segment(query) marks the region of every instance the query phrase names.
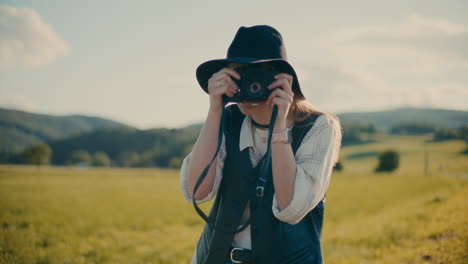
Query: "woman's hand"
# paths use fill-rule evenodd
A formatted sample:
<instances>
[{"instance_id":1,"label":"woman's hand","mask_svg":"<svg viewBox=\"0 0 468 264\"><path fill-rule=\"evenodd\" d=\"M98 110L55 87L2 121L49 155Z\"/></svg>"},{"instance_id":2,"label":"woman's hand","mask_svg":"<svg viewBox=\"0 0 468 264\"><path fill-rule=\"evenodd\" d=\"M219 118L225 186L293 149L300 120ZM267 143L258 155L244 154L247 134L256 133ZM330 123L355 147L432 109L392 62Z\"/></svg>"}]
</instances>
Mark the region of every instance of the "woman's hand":
<instances>
[{"instance_id":1,"label":"woman's hand","mask_svg":"<svg viewBox=\"0 0 468 264\"><path fill-rule=\"evenodd\" d=\"M211 78L208 81L208 92L210 96L210 110L221 111L223 106L223 101L222 96L225 94L230 97L232 97L237 93L239 89L235 82L230 78L233 77L239 80L240 76L235 70L228 68L224 68L217 72L213 74Z\"/></svg>"},{"instance_id":2,"label":"woman's hand","mask_svg":"<svg viewBox=\"0 0 468 264\"><path fill-rule=\"evenodd\" d=\"M278 124L274 126L277 128L282 129L286 128L286 121L289 109L293 101L294 94L292 91L292 86L293 80L293 76L285 73L281 73L275 76L276 81L275 81L268 86L268 90L275 89L270 95L269 96L266 102L266 104L271 106L272 109L274 105L278 105L278 115L277 120ZM274 88L283 88L281 89L277 89Z\"/></svg>"}]
</instances>

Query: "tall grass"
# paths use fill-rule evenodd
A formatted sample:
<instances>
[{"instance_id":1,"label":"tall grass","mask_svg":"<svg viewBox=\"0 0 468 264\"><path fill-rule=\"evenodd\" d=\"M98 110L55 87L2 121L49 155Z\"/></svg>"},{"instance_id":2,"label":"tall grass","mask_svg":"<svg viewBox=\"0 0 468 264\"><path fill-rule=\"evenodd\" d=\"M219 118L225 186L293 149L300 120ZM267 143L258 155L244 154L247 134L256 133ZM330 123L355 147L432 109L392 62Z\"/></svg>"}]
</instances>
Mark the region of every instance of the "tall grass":
<instances>
[{"instance_id":1,"label":"tall grass","mask_svg":"<svg viewBox=\"0 0 468 264\"><path fill-rule=\"evenodd\" d=\"M179 185L178 171L157 169L83 169L62 167L0 166L0 263L34 263L38 264L57 263L188 263L204 224L190 205L183 200ZM464 147L463 141L453 141L425 144L429 154L430 174L424 176L424 137L390 137L379 143L343 148L343 156L369 152L378 152L391 147L401 152L401 166L396 172L375 174L376 157L371 155L357 155L352 159L344 159L344 172L334 172L329 190L327 194L323 235L323 248L326 263L468 263L468 205L467 201L468 185L468 156L460 154ZM210 203L201 205L205 212L209 210Z\"/></svg>"}]
</instances>

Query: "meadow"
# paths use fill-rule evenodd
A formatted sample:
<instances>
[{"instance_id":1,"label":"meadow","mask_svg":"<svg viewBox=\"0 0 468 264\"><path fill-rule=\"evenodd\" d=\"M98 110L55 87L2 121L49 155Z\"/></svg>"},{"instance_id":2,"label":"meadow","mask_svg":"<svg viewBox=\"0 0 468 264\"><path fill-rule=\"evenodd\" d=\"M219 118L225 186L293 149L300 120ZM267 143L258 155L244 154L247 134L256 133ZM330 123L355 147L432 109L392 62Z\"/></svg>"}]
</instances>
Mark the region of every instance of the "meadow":
<instances>
[{"instance_id":1,"label":"meadow","mask_svg":"<svg viewBox=\"0 0 468 264\"><path fill-rule=\"evenodd\" d=\"M204 223L190 204L184 201L180 188L178 171L161 169L92 168L15 166L3 165L0 169L0 264L32 263L36 264L81 263L124 263L128 264L147 263L188 264ZM344 170L333 173L325 207L325 222L322 236L324 257L327 264L406 263L468 263L468 155L461 154L466 144L458 139L437 143L424 143L425 138L421 136L385 136L376 143L344 147L342 153ZM400 152L400 167L392 173L374 173L373 169L377 166L376 153L391 147ZM424 172L424 149L428 156L428 176ZM210 202L202 205L205 212L209 210Z\"/></svg>"}]
</instances>

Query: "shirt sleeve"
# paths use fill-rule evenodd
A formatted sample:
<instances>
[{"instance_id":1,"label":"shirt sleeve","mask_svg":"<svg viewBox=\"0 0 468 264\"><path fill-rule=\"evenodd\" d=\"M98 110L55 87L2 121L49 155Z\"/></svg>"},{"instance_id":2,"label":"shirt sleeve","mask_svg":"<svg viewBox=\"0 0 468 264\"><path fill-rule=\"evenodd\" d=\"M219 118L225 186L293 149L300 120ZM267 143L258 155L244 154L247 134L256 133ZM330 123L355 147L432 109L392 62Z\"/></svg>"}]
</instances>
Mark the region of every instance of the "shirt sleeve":
<instances>
[{"instance_id":1,"label":"shirt sleeve","mask_svg":"<svg viewBox=\"0 0 468 264\"><path fill-rule=\"evenodd\" d=\"M203 203L212 200L217 193L222 177L222 173L226 156L225 137L223 133L222 142L218 153L216 159L216 173L214 182L212 190L206 197L200 200L196 200L196 203ZM191 203L193 202L192 195L194 190L188 190L188 185L187 187L188 181L187 179L188 175L187 171L188 169L188 164L192 153L190 152L184 159L180 171L180 183L182 191L184 198L187 202Z\"/></svg>"},{"instance_id":2,"label":"shirt sleeve","mask_svg":"<svg viewBox=\"0 0 468 264\"><path fill-rule=\"evenodd\" d=\"M338 160L342 134L340 125L338 119L330 118L324 114L317 119L315 126L308 131L295 155L297 166L293 198L290 204L282 210L280 210L275 194L273 198L273 203L272 207L273 213L279 220L292 224L296 224L322 200L328 187L333 167Z\"/></svg>"}]
</instances>

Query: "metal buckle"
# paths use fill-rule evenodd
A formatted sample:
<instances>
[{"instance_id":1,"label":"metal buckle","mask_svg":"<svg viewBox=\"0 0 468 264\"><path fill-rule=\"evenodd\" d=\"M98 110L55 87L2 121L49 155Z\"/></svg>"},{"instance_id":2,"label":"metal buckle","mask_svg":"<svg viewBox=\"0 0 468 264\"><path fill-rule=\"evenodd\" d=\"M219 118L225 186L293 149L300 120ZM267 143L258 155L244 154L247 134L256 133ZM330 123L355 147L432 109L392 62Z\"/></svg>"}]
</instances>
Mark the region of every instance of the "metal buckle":
<instances>
[{"instance_id":1,"label":"metal buckle","mask_svg":"<svg viewBox=\"0 0 468 264\"><path fill-rule=\"evenodd\" d=\"M262 186L257 186L256 189L256 196L259 197L263 197L264 195L264 187Z\"/></svg>"},{"instance_id":2,"label":"metal buckle","mask_svg":"<svg viewBox=\"0 0 468 264\"><path fill-rule=\"evenodd\" d=\"M260 177L257 182L256 192L256 196L259 197L263 197L264 195L264 186L260 186L263 185L265 185L266 181L266 179L265 179L261 177ZM263 184L260 182L261 180L263 183Z\"/></svg>"},{"instance_id":3,"label":"metal buckle","mask_svg":"<svg viewBox=\"0 0 468 264\"><path fill-rule=\"evenodd\" d=\"M234 251L237 250L245 250L242 248L233 248L230 253L230 260L234 263L243 263L242 261L238 261L233 259Z\"/></svg>"}]
</instances>

